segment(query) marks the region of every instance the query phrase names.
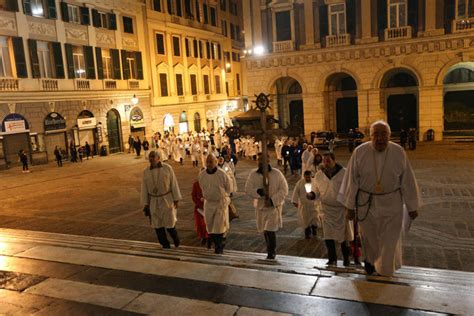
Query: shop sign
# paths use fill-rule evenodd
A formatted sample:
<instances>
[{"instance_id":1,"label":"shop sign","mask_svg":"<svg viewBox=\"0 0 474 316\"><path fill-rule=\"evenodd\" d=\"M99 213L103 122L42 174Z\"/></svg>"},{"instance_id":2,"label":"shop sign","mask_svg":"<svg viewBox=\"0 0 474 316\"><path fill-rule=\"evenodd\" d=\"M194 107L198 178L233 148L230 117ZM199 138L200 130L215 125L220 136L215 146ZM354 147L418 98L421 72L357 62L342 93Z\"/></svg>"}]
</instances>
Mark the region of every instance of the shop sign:
<instances>
[{"instance_id":1,"label":"shop sign","mask_svg":"<svg viewBox=\"0 0 474 316\"><path fill-rule=\"evenodd\" d=\"M130 114L130 123L131 127L136 128L140 128L145 127L145 123L142 111L137 107L133 109Z\"/></svg>"},{"instance_id":2,"label":"shop sign","mask_svg":"<svg viewBox=\"0 0 474 316\"><path fill-rule=\"evenodd\" d=\"M2 123L2 132L11 133L18 133L27 131L29 127L27 121L21 115L17 114L13 113L15 114L10 114L6 116Z\"/></svg>"},{"instance_id":3,"label":"shop sign","mask_svg":"<svg viewBox=\"0 0 474 316\"><path fill-rule=\"evenodd\" d=\"M85 118L77 119L77 124L79 129L94 128L96 128L96 118L94 117L90 117L92 118Z\"/></svg>"},{"instance_id":4,"label":"shop sign","mask_svg":"<svg viewBox=\"0 0 474 316\"><path fill-rule=\"evenodd\" d=\"M64 118L59 114L55 112L51 112L53 113L48 114L44 121L44 130L46 131L61 130L66 129L66 122Z\"/></svg>"}]
</instances>

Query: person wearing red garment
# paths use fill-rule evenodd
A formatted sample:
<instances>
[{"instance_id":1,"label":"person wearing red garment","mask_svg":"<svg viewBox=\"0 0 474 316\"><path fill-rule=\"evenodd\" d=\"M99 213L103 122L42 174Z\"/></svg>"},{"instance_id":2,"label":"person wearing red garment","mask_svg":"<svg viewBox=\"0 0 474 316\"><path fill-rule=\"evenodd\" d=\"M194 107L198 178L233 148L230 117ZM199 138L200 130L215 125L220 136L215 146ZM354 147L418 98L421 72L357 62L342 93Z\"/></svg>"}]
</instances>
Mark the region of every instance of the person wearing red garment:
<instances>
[{"instance_id":1,"label":"person wearing red garment","mask_svg":"<svg viewBox=\"0 0 474 316\"><path fill-rule=\"evenodd\" d=\"M204 201L202 191L197 179L193 184L192 191L191 196L192 194L192 199L195 205L194 209L195 227L198 236L201 240L201 245L205 245L208 240L208 233L206 228L206 224L204 218Z\"/></svg>"}]
</instances>

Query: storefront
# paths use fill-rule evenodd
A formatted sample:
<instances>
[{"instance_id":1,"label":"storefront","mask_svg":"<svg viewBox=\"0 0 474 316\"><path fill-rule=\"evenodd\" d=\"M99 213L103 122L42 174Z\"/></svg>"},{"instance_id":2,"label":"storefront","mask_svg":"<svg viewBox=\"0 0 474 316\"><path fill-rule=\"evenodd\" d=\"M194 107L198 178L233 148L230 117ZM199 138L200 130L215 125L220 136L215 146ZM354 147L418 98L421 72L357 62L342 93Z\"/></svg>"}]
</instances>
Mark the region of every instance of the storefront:
<instances>
[{"instance_id":1,"label":"storefront","mask_svg":"<svg viewBox=\"0 0 474 316\"><path fill-rule=\"evenodd\" d=\"M79 115L77 119L77 128L73 129L74 137L74 141L76 145L80 147L85 146L86 142L90 145L95 154L97 154L98 150L97 146L99 141L98 138L97 127L97 123L96 119L90 111L84 110Z\"/></svg>"},{"instance_id":2,"label":"storefront","mask_svg":"<svg viewBox=\"0 0 474 316\"><path fill-rule=\"evenodd\" d=\"M133 108L130 114L130 120L131 134L134 138L139 137L142 142L146 135L145 128L145 122L144 118L143 113L139 107L134 107L136 108Z\"/></svg>"},{"instance_id":3,"label":"storefront","mask_svg":"<svg viewBox=\"0 0 474 316\"><path fill-rule=\"evenodd\" d=\"M68 148L66 128L66 121L60 114L56 112L52 112L45 117L44 124L44 141L46 150L48 157L48 161L54 161L55 157L54 153L56 146L61 149L64 158L66 158L68 154Z\"/></svg>"},{"instance_id":4,"label":"storefront","mask_svg":"<svg viewBox=\"0 0 474 316\"><path fill-rule=\"evenodd\" d=\"M26 119L21 114L13 113L6 116L2 122L0 137L1 137L3 162L2 163L6 168L20 164L18 156L20 150L24 150L30 161L32 160L32 148L30 142L30 136L29 125Z\"/></svg>"}]
</instances>

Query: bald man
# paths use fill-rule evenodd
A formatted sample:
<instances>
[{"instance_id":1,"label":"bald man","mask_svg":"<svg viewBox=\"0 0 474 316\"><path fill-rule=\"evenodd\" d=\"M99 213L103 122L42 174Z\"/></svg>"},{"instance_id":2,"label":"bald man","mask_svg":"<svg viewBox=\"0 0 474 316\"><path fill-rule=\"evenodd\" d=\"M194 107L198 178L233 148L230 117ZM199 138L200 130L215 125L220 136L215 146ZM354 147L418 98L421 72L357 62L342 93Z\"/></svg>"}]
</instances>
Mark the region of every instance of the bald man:
<instances>
[{"instance_id":1,"label":"bald man","mask_svg":"<svg viewBox=\"0 0 474 316\"><path fill-rule=\"evenodd\" d=\"M217 158L211 154L206 157L206 169L200 172L198 179L202 191L204 200L204 216L207 230L209 234L209 238L214 242L216 254L222 254L224 247L223 240L224 234L229 230L229 220L228 209L230 201L230 197L229 196L232 188L229 177L224 170L218 167L218 163Z\"/></svg>"}]
</instances>

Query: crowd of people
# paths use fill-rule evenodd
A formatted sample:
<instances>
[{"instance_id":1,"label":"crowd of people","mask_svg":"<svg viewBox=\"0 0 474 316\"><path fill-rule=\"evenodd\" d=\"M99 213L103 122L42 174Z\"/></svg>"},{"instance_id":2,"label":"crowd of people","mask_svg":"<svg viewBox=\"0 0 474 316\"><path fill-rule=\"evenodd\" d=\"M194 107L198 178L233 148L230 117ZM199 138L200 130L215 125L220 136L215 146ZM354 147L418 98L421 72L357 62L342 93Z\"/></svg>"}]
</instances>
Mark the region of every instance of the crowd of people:
<instances>
[{"instance_id":1,"label":"crowd of people","mask_svg":"<svg viewBox=\"0 0 474 316\"><path fill-rule=\"evenodd\" d=\"M355 145L347 169L338 162L334 153L330 151L322 153L303 138L276 138L274 145L278 166L266 165L262 155L262 143L250 137L230 140L222 131L178 136L167 134L154 136L151 142L152 150L149 155L150 166L144 170L141 194L145 214L150 217L150 223L155 228L159 242L165 249L170 247L166 233L173 239L175 246L179 247L179 238L176 230L177 206L182 198L173 168L164 161L171 159L182 164L184 158L189 157L195 167L203 166L193 184L192 199L195 205L195 227L202 244L214 249L215 254L222 254L225 246L225 240L230 228L230 221L237 215L231 199L237 190L235 171L238 159L257 159L257 167L249 172L243 191L252 198L255 211L257 231L263 234L267 247L267 259L276 259L277 233L283 226L283 207L288 194L288 185L285 175L289 166L292 174L301 178L294 188L291 201L298 211L298 218L306 239L311 239L320 228L328 251L328 265L337 265L337 246L341 249L344 266L349 266L351 253L355 264L360 264L359 257L363 255L365 272L391 276L401 265L401 234L418 215L417 211L420 206L420 195L414 174L403 147L390 141L390 126L382 120L372 123L370 130L370 141ZM263 185L264 169L268 171L267 186Z\"/></svg>"}]
</instances>

